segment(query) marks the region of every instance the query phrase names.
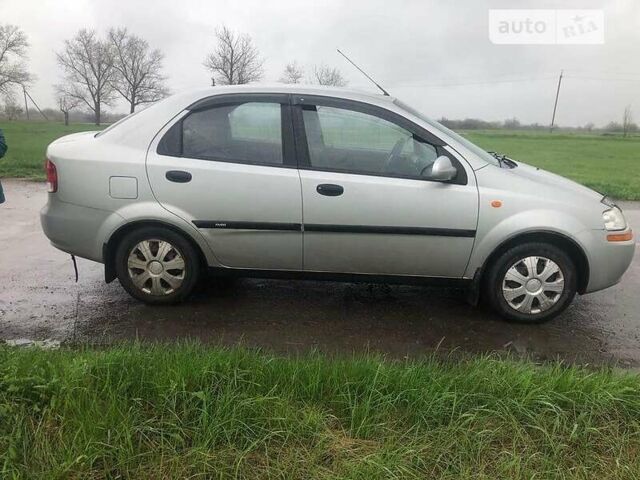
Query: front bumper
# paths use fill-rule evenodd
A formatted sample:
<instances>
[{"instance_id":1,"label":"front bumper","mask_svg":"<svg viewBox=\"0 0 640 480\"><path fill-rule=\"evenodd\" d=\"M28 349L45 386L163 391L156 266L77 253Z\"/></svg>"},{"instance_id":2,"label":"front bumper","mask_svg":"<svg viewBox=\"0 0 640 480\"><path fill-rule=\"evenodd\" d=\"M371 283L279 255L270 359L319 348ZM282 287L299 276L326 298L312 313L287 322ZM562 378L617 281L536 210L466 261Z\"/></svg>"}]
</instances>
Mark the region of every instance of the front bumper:
<instances>
[{"instance_id":1,"label":"front bumper","mask_svg":"<svg viewBox=\"0 0 640 480\"><path fill-rule=\"evenodd\" d=\"M587 255L589 259L589 281L585 293L590 293L607 288L618 283L630 265L634 257L636 238L627 241L613 242L607 240L607 234L613 233L603 230L595 230L589 232L585 242L587 249Z\"/></svg>"}]
</instances>

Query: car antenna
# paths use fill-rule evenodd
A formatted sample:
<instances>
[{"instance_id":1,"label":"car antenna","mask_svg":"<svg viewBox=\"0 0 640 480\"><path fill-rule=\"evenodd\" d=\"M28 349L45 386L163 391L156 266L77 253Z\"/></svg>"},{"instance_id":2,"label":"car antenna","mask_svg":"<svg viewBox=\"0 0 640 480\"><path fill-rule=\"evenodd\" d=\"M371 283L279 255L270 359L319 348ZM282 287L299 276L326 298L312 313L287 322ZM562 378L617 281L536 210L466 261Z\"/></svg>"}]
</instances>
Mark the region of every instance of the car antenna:
<instances>
[{"instance_id":1,"label":"car antenna","mask_svg":"<svg viewBox=\"0 0 640 480\"><path fill-rule=\"evenodd\" d=\"M350 63L358 70L369 80L379 89L382 91L385 96L389 96L389 93L381 86L374 80L348 57L341 50L337 48L337 52L340 54Z\"/></svg>"}]
</instances>

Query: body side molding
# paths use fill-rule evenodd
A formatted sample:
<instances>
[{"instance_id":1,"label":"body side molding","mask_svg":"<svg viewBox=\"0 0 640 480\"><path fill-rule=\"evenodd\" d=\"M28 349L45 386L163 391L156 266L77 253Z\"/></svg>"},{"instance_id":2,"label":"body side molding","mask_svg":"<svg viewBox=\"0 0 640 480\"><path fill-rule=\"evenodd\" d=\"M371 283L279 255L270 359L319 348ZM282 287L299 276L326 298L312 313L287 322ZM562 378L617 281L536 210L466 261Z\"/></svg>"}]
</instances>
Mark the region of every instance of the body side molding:
<instances>
[{"instance_id":1,"label":"body side molding","mask_svg":"<svg viewBox=\"0 0 640 480\"><path fill-rule=\"evenodd\" d=\"M235 221L219 220L194 220L193 224L199 228L210 229L238 229L261 230L298 231L340 233L380 234L403 235L416 235L473 238L476 234L476 230L470 229L462 229L419 227L393 226L363 225L317 224L284 223L274 222Z\"/></svg>"}]
</instances>

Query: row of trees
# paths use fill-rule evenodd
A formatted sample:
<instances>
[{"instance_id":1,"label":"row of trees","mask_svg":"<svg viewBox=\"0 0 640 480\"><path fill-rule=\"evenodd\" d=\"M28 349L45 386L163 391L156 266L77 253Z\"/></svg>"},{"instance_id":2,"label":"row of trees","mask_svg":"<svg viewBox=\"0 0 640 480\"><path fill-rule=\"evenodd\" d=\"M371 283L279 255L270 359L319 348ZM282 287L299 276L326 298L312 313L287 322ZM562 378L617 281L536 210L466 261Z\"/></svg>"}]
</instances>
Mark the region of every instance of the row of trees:
<instances>
[{"instance_id":1,"label":"row of trees","mask_svg":"<svg viewBox=\"0 0 640 480\"><path fill-rule=\"evenodd\" d=\"M459 120L442 118L438 121L449 128L456 130L488 130L499 129L522 130L531 130L548 131L549 126L536 123L528 124L522 123L516 118L512 118L501 121L489 121L473 118L467 118ZM589 122L582 126L574 127L562 127L554 128L554 130L560 130L586 132L621 133L626 136L632 133L640 132L640 127L633 120L630 107L626 107L622 122L611 122L601 127L596 127L595 123Z\"/></svg>"},{"instance_id":2,"label":"row of trees","mask_svg":"<svg viewBox=\"0 0 640 480\"><path fill-rule=\"evenodd\" d=\"M64 71L63 82L56 86L59 108L64 115L67 122L71 110L81 105L93 112L96 125L101 123L102 105L109 105L120 96L129 106L130 113L134 112L137 106L159 100L169 93L166 83L166 78L161 74L163 55L158 49L151 49L147 41L131 33L126 28L110 29L105 39L100 37L95 31L82 29L72 39L65 41L64 49L56 54L58 63Z\"/></svg>"},{"instance_id":3,"label":"row of trees","mask_svg":"<svg viewBox=\"0 0 640 480\"><path fill-rule=\"evenodd\" d=\"M211 73L212 85L222 85L245 84L261 80L264 74L264 61L261 57L257 48L249 35L234 32L225 26L216 29L215 33L216 39L216 48L205 57L204 65ZM304 70L297 62L293 61L287 64L279 81L287 84L310 83L342 87L347 85L347 81L339 70L325 65L313 65L311 76L306 76Z\"/></svg>"},{"instance_id":4,"label":"row of trees","mask_svg":"<svg viewBox=\"0 0 640 480\"><path fill-rule=\"evenodd\" d=\"M110 106L118 97L127 102L131 114L140 105L157 101L169 94L165 77L162 73L163 54L157 49L152 49L146 40L129 32L126 28L109 29L105 37L101 37L93 30L82 29L72 38L65 41L63 50L56 54L58 63L64 72L63 81L55 86L59 111L67 124L72 110L82 107L92 113L94 122L99 125L103 117L103 106ZM216 47L204 58L204 67L210 71L212 85L244 84L262 80L264 73L264 61L250 36L232 31L224 25L215 30ZM35 80L26 65L29 44L25 33L15 25L0 25L0 96L4 96L4 115L11 120L21 114L22 110L14 93L17 87L24 88ZM314 65L306 70L294 60L286 65L279 81L288 84L309 83L345 87L348 82L338 69L325 65ZM441 119L443 123L455 129L509 128L547 128L539 125L522 125L514 118L499 122L488 122L476 119L453 120ZM602 130L626 134L640 130L632 119L631 107L627 107L624 112L622 123L612 122ZM579 128L588 131L596 127L591 123Z\"/></svg>"},{"instance_id":5,"label":"row of trees","mask_svg":"<svg viewBox=\"0 0 640 480\"><path fill-rule=\"evenodd\" d=\"M95 123L100 124L103 105L109 105L120 96L128 103L132 113L138 105L155 101L167 95L166 79L161 73L163 55L159 50L150 48L145 40L121 28L110 30L105 38L101 38L92 30L80 30L72 39L65 41L64 49L56 54L57 60L64 73L63 81L55 87L58 98L58 106L67 122L70 111L82 105L93 112ZM29 44L26 34L15 25L0 25L0 95L4 98L5 112L9 117L21 110L16 99L16 90L25 89L36 79L29 73L26 63Z\"/></svg>"},{"instance_id":6,"label":"row of trees","mask_svg":"<svg viewBox=\"0 0 640 480\"><path fill-rule=\"evenodd\" d=\"M157 101L170 93L162 72L163 54L157 49L152 49L146 40L130 32L125 28L109 29L104 38L94 30L82 29L72 38L65 41L63 49L56 53L57 62L63 71L62 81L55 86L58 107L66 123L72 110L82 107L92 112L96 124L101 124L103 107L112 105L116 99L121 98L128 103L130 114L140 105ZM232 31L224 25L215 30L216 46L205 58L204 65L211 73L212 85L244 84L261 80L264 74L264 61L250 36ZM22 110L16 99L16 89L25 88L35 80L26 67L27 52L29 44L25 33L14 25L0 25L0 94L5 98L5 115L16 116ZM287 83L316 83L324 85L345 86L347 82L339 70L323 65L313 65L311 76L305 77L304 71L295 61L286 66L281 81Z\"/></svg>"},{"instance_id":7,"label":"row of trees","mask_svg":"<svg viewBox=\"0 0 640 480\"><path fill-rule=\"evenodd\" d=\"M346 86L348 83L339 70L325 65L315 65L312 67L311 76L307 77L303 68L296 61L287 64L281 77L279 82L290 84L309 83L313 83L321 85L325 85L342 87Z\"/></svg>"}]
</instances>

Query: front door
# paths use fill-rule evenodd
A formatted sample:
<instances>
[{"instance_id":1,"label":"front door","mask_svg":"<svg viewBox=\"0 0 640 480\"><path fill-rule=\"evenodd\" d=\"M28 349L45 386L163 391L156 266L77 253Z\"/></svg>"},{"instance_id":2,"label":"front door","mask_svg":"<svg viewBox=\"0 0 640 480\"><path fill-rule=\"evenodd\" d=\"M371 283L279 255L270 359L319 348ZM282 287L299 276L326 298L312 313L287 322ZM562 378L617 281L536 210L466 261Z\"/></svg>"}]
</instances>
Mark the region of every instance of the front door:
<instances>
[{"instance_id":1,"label":"front door","mask_svg":"<svg viewBox=\"0 0 640 480\"><path fill-rule=\"evenodd\" d=\"M304 226L304 269L310 271L441 277L462 277L473 247L478 213L478 196L474 177L459 158L440 141L435 141L417 127L413 129L405 120L385 110L350 102L342 104L334 99L304 97L299 100L295 110L298 144L303 150L301 170ZM458 169L458 177L447 183L427 180L433 162L440 155L447 155Z\"/></svg>"},{"instance_id":2,"label":"front door","mask_svg":"<svg viewBox=\"0 0 640 480\"><path fill-rule=\"evenodd\" d=\"M222 266L239 268L302 270L302 207L299 175L295 167L288 97L284 95L222 95L189 112L165 131L157 145L152 144L147 160L147 170L152 189L158 201L167 209L197 226L205 237Z\"/></svg>"}]
</instances>

